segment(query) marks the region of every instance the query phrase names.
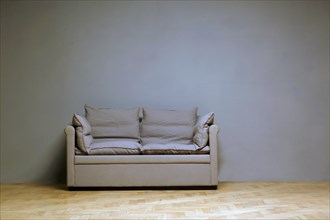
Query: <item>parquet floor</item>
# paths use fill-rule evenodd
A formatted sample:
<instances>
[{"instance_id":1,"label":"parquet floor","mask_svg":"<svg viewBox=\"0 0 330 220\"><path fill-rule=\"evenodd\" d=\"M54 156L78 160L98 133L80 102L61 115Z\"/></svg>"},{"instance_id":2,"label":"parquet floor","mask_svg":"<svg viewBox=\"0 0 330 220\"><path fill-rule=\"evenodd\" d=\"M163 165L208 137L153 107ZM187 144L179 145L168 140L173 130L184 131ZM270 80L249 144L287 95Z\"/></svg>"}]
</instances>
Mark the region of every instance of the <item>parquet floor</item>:
<instances>
[{"instance_id":1,"label":"parquet floor","mask_svg":"<svg viewBox=\"0 0 330 220\"><path fill-rule=\"evenodd\" d=\"M122 219L329 219L329 183L220 183L217 190L145 190L123 191L67 191L64 186L31 185L23 184L1 185L1 219Z\"/></svg>"}]
</instances>

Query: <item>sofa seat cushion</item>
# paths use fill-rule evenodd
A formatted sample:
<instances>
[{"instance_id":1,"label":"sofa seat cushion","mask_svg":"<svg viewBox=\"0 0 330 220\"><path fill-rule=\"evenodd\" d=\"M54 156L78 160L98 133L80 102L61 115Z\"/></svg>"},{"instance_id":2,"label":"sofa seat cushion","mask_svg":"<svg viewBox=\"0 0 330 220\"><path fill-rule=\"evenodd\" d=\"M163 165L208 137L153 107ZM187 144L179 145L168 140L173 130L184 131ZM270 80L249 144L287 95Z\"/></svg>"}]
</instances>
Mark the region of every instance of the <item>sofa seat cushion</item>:
<instances>
[{"instance_id":1,"label":"sofa seat cushion","mask_svg":"<svg viewBox=\"0 0 330 220\"><path fill-rule=\"evenodd\" d=\"M210 164L210 155L206 154L199 154L197 155L96 155L98 156L92 155L79 155L75 156L75 164Z\"/></svg>"},{"instance_id":2,"label":"sofa seat cushion","mask_svg":"<svg viewBox=\"0 0 330 220\"><path fill-rule=\"evenodd\" d=\"M167 155L176 154L208 154L210 150L208 146L204 148L199 150L199 147L195 144L183 144L169 143L167 144L147 144L142 146L141 150L142 154L169 154Z\"/></svg>"},{"instance_id":3,"label":"sofa seat cushion","mask_svg":"<svg viewBox=\"0 0 330 220\"><path fill-rule=\"evenodd\" d=\"M91 144L91 148L89 152L90 155L133 155L140 154L140 150L141 146L138 142L139 141L131 140L116 140L98 139L94 139L93 143Z\"/></svg>"},{"instance_id":4,"label":"sofa seat cushion","mask_svg":"<svg viewBox=\"0 0 330 220\"><path fill-rule=\"evenodd\" d=\"M157 110L153 109L143 108L143 119L141 125L141 139L143 145L148 144L154 143L159 144L174 143L185 144L192 144L193 135L194 133L193 129L197 119L197 107L190 110Z\"/></svg>"}]
</instances>

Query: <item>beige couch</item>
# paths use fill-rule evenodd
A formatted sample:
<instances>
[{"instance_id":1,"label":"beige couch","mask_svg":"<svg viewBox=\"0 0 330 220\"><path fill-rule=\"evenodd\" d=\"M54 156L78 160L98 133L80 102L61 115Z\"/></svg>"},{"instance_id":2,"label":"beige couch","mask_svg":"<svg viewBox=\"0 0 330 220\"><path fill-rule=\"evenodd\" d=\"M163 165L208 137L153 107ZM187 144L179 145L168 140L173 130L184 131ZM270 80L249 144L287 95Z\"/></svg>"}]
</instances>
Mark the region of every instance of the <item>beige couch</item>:
<instances>
[{"instance_id":1,"label":"beige couch","mask_svg":"<svg viewBox=\"0 0 330 220\"><path fill-rule=\"evenodd\" d=\"M189 111L176 111L141 109L120 110L106 109L95 109L86 105L86 118L75 114L73 120L73 125L68 125L65 129L67 144L67 185L69 189L76 189L82 187L191 187L216 188L218 181L218 126L213 124L214 114L210 114L205 117L197 117L197 110ZM136 116L138 128L136 125Z\"/></svg>"}]
</instances>

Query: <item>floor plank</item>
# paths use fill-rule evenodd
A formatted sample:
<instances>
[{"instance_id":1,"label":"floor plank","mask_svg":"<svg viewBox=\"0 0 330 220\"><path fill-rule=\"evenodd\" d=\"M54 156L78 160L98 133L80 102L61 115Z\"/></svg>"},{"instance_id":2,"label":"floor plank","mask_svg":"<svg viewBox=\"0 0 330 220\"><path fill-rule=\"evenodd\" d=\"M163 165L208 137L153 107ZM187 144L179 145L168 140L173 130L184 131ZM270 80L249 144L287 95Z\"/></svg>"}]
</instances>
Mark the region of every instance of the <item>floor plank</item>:
<instances>
[{"instance_id":1,"label":"floor plank","mask_svg":"<svg viewBox=\"0 0 330 220\"><path fill-rule=\"evenodd\" d=\"M329 189L330 183L220 183L217 190L141 190L117 191L113 190L83 191L67 191L64 186L37 185L21 184L1 184L1 191L0 216L2 220L9 219L329 219Z\"/></svg>"}]
</instances>

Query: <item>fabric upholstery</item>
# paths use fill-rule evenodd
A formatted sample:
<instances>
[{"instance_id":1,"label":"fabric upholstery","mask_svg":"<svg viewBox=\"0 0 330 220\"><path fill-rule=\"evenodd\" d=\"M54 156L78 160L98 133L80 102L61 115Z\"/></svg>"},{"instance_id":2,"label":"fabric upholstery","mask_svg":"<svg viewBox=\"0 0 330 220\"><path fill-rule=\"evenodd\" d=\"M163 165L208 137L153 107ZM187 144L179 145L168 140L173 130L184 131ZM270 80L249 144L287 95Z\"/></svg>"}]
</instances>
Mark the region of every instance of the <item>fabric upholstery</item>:
<instances>
[{"instance_id":1,"label":"fabric upholstery","mask_svg":"<svg viewBox=\"0 0 330 220\"><path fill-rule=\"evenodd\" d=\"M214 114L215 113L211 112L199 118L194 128L194 131L193 142L199 146L199 149L201 149L205 147L208 143L209 139L209 127L214 121Z\"/></svg>"},{"instance_id":2,"label":"fabric upholstery","mask_svg":"<svg viewBox=\"0 0 330 220\"><path fill-rule=\"evenodd\" d=\"M200 154L198 155L90 155L86 156L82 155L77 155L75 158L75 164L169 164L173 163L178 164L196 164L194 163L201 164L199 163L206 164L210 163L210 154Z\"/></svg>"},{"instance_id":3,"label":"fabric upholstery","mask_svg":"<svg viewBox=\"0 0 330 220\"><path fill-rule=\"evenodd\" d=\"M218 139L219 127L216 125L214 124L210 126L209 131L209 139L210 153L211 161L210 165L211 171L211 184L214 185L218 183L218 143Z\"/></svg>"},{"instance_id":4,"label":"fabric upholstery","mask_svg":"<svg viewBox=\"0 0 330 220\"><path fill-rule=\"evenodd\" d=\"M82 151L81 149L80 151L80 148L75 147L75 155L89 155L87 153Z\"/></svg>"},{"instance_id":5,"label":"fabric upholstery","mask_svg":"<svg viewBox=\"0 0 330 220\"><path fill-rule=\"evenodd\" d=\"M75 147L76 149L75 142L75 129L73 126L69 125L68 124L65 128L66 142L66 151L67 163L66 161L67 167L67 186L74 186L74 181L75 175L74 170L75 166L74 162L75 156Z\"/></svg>"},{"instance_id":6,"label":"fabric upholstery","mask_svg":"<svg viewBox=\"0 0 330 220\"><path fill-rule=\"evenodd\" d=\"M138 186L194 186L210 185L210 164L99 164L93 165L75 165L75 171L74 182L76 186L103 186L107 187Z\"/></svg>"},{"instance_id":7,"label":"fabric upholstery","mask_svg":"<svg viewBox=\"0 0 330 220\"><path fill-rule=\"evenodd\" d=\"M192 143L192 141L194 130L194 126L196 122L197 118L197 108L194 108L188 111L180 110L155 110L151 109L143 108L143 118L141 126L141 139L143 145L151 143L163 144L167 143L190 144Z\"/></svg>"},{"instance_id":8,"label":"fabric upholstery","mask_svg":"<svg viewBox=\"0 0 330 220\"><path fill-rule=\"evenodd\" d=\"M141 149L142 154L206 154L210 151L208 150L210 149L204 148L201 150L197 150L198 148L199 147L194 144L188 144L190 145L171 143L167 143L169 144L151 144L143 145Z\"/></svg>"},{"instance_id":9,"label":"fabric upholstery","mask_svg":"<svg viewBox=\"0 0 330 220\"><path fill-rule=\"evenodd\" d=\"M89 123L84 117L77 114L74 114L72 121L72 123L75 127L76 134L76 138L77 148L78 146L80 150L86 153L88 153L90 149L91 144L93 140L93 138L91 134L91 127Z\"/></svg>"},{"instance_id":10,"label":"fabric upholstery","mask_svg":"<svg viewBox=\"0 0 330 220\"><path fill-rule=\"evenodd\" d=\"M98 139L94 139L93 143L91 144L91 148L89 154L92 155L135 155L140 153L140 151L141 145L136 141L106 141Z\"/></svg>"},{"instance_id":11,"label":"fabric upholstery","mask_svg":"<svg viewBox=\"0 0 330 220\"><path fill-rule=\"evenodd\" d=\"M69 125L65 128L65 132L67 140L67 186L72 187L81 187L85 186L90 187L96 186L97 187L103 186L107 187L126 186L132 187L139 186L198 186L202 185L209 186L216 186L218 182L218 157L217 153L218 143L218 126L213 124L209 130L209 145L210 153L203 155L120 155L74 155L75 143L75 131L73 127ZM141 164L131 163L124 163L116 162L108 164L108 160L98 165L95 161L90 164L75 164L81 156L86 159L96 157L139 157ZM151 157L160 156L169 160L168 164L158 164L148 163L147 158ZM210 157L210 163L195 163L196 156ZM185 157L187 161L182 164L176 162L173 158L174 156ZM127 161L125 160L117 159L117 161ZM194 159L186 156L193 156ZM144 159L146 162L142 163ZM104 160L100 158L99 160Z\"/></svg>"},{"instance_id":12,"label":"fabric upholstery","mask_svg":"<svg viewBox=\"0 0 330 220\"><path fill-rule=\"evenodd\" d=\"M100 142L115 141L123 141L134 142L139 143L140 140L139 139L127 138L94 138L94 142Z\"/></svg>"},{"instance_id":13,"label":"fabric upholstery","mask_svg":"<svg viewBox=\"0 0 330 220\"><path fill-rule=\"evenodd\" d=\"M139 108L127 109L122 109L100 108L98 109L85 105L85 112L87 120L90 122L92 129L92 133L91 133L93 137L99 137L120 138L129 138L138 139L140 138L139 127Z\"/></svg>"}]
</instances>

